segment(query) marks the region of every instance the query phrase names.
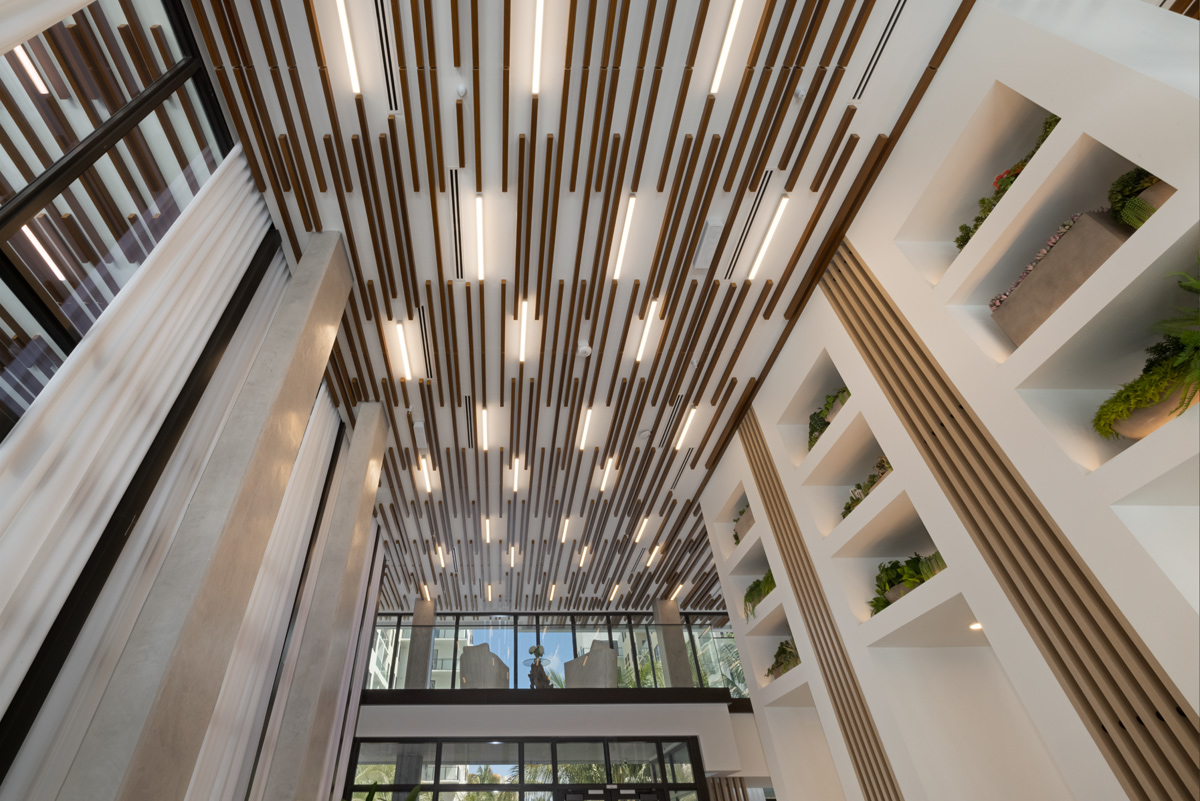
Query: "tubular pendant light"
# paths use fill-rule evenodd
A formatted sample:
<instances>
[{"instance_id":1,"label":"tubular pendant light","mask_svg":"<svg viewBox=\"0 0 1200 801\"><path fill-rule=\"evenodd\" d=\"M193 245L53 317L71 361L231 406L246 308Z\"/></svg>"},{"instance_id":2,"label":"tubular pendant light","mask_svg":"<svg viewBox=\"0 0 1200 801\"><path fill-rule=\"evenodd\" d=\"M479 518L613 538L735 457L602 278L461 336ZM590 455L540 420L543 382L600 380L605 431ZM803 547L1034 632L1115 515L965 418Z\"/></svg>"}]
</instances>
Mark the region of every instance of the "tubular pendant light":
<instances>
[{"instance_id":1,"label":"tubular pendant light","mask_svg":"<svg viewBox=\"0 0 1200 801\"><path fill-rule=\"evenodd\" d=\"M647 569L651 566L655 558L658 554L660 550L661 546L659 545L655 545L648 559L647 564Z\"/></svg>"},{"instance_id":2,"label":"tubular pendant light","mask_svg":"<svg viewBox=\"0 0 1200 801\"><path fill-rule=\"evenodd\" d=\"M613 457L608 457L602 476L602 481L600 487L600 492L604 492L608 481L613 462Z\"/></svg>"},{"instance_id":3,"label":"tubular pendant light","mask_svg":"<svg viewBox=\"0 0 1200 801\"><path fill-rule=\"evenodd\" d=\"M47 95L49 92L39 73L36 70L26 51L22 45L17 45L13 51L24 70L33 84L37 92L42 95Z\"/></svg>"},{"instance_id":4,"label":"tubular pendant light","mask_svg":"<svg viewBox=\"0 0 1200 801\"><path fill-rule=\"evenodd\" d=\"M710 90L710 94L717 94L723 72L733 40L743 0L735 0L730 16L722 46Z\"/></svg>"},{"instance_id":5,"label":"tubular pendant light","mask_svg":"<svg viewBox=\"0 0 1200 801\"><path fill-rule=\"evenodd\" d=\"M480 438L481 448L485 453L488 449L488 439L487 408L481 408L481 434Z\"/></svg>"},{"instance_id":6,"label":"tubular pendant light","mask_svg":"<svg viewBox=\"0 0 1200 801\"><path fill-rule=\"evenodd\" d=\"M534 96L539 95L543 22L543 10L544 0L536 0L533 64L532 68L531 91Z\"/></svg>"},{"instance_id":7,"label":"tubular pendant light","mask_svg":"<svg viewBox=\"0 0 1200 801\"><path fill-rule=\"evenodd\" d=\"M639 542L649 522L649 517L644 518L635 535L634 542Z\"/></svg>"},{"instance_id":8,"label":"tubular pendant light","mask_svg":"<svg viewBox=\"0 0 1200 801\"><path fill-rule=\"evenodd\" d=\"M586 410L579 445L579 450L582 451L584 450L592 412L590 408Z\"/></svg>"},{"instance_id":9,"label":"tubular pendant light","mask_svg":"<svg viewBox=\"0 0 1200 801\"><path fill-rule=\"evenodd\" d=\"M485 274L484 242L483 201L482 194L477 194L475 199L476 219L477 257L477 266L478 280L483 282Z\"/></svg>"},{"instance_id":10,"label":"tubular pendant light","mask_svg":"<svg viewBox=\"0 0 1200 801\"><path fill-rule=\"evenodd\" d=\"M639 362L642 360L654 316L657 309L658 300L656 299L651 301L647 315L640 342L634 362Z\"/></svg>"},{"instance_id":11,"label":"tubular pendant light","mask_svg":"<svg viewBox=\"0 0 1200 801\"><path fill-rule=\"evenodd\" d=\"M560 536L560 544L565 542L568 530L569 518L564 518Z\"/></svg>"},{"instance_id":12,"label":"tubular pendant light","mask_svg":"<svg viewBox=\"0 0 1200 801\"><path fill-rule=\"evenodd\" d=\"M780 222L783 213L787 205L789 199L787 195L783 195L780 200L767 232L760 246L757 254L746 280L753 280L765 258L765 255Z\"/></svg>"},{"instance_id":13,"label":"tubular pendant light","mask_svg":"<svg viewBox=\"0 0 1200 801\"><path fill-rule=\"evenodd\" d=\"M619 583L615 583L608 599L611 603L616 595L619 589L620 585Z\"/></svg>"},{"instance_id":14,"label":"tubular pendant light","mask_svg":"<svg viewBox=\"0 0 1200 801\"><path fill-rule=\"evenodd\" d=\"M437 555L441 566L444 570L445 566L444 555L443 551L442 546L439 545L437 549Z\"/></svg>"},{"instance_id":15,"label":"tubular pendant light","mask_svg":"<svg viewBox=\"0 0 1200 801\"><path fill-rule=\"evenodd\" d=\"M520 462L519 457L514 456L512 469L513 475L513 492L515 495L518 491L519 483L519 474Z\"/></svg>"},{"instance_id":16,"label":"tubular pendant light","mask_svg":"<svg viewBox=\"0 0 1200 801\"><path fill-rule=\"evenodd\" d=\"M636 196L630 195L623 229L619 243L614 270L613 279L615 280L620 277L621 270L635 208L636 200Z\"/></svg>"},{"instance_id":17,"label":"tubular pendant light","mask_svg":"<svg viewBox=\"0 0 1200 801\"><path fill-rule=\"evenodd\" d=\"M426 601L431 601L430 595L427 584L422 584L422 588L424 597Z\"/></svg>"},{"instance_id":18,"label":"tubular pendant light","mask_svg":"<svg viewBox=\"0 0 1200 801\"><path fill-rule=\"evenodd\" d=\"M697 409L694 406L689 412L674 448L677 451L679 451L688 431Z\"/></svg>"},{"instance_id":19,"label":"tubular pendant light","mask_svg":"<svg viewBox=\"0 0 1200 801\"><path fill-rule=\"evenodd\" d=\"M522 300L520 308L520 325L519 348L519 360L522 364L525 360L526 348L526 326L528 306L527 300Z\"/></svg>"},{"instance_id":20,"label":"tubular pendant light","mask_svg":"<svg viewBox=\"0 0 1200 801\"><path fill-rule=\"evenodd\" d=\"M360 93L360 88L347 13L344 0L337 0L337 7L350 79L352 91L356 95Z\"/></svg>"},{"instance_id":21,"label":"tubular pendant light","mask_svg":"<svg viewBox=\"0 0 1200 801\"><path fill-rule=\"evenodd\" d=\"M669 600L674 601L683 589L684 585L680 583L670 597Z\"/></svg>"},{"instance_id":22,"label":"tubular pendant light","mask_svg":"<svg viewBox=\"0 0 1200 801\"><path fill-rule=\"evenodd\" d=\"M556 584L552 584L549 593L548 600L551 601L553 600L556 588Z\"/></svg>"},{"instance_id":23,"label":"tubular pendant light","mask_svg":"<svg viewBox=\"0 0 1200 801\"><path fill-rule=\"evenodd\" d=\"M485 544L490 544L490 520L486 519L482 522L484 523L484 528Z\"/></svg>"},{"instance_id":24,"label":"tubular pendant light","mask_svg":"<svg viewBox=\"0 0 1200 801\"><path fill-rule=\"evenodd\" d=\"M399 321L396 325L399 342L399 349L401 354L403 371L405 380L411 381L412 377L403 326Z\"/></svg>"},{"instance_id":25,"label":"tubular pendant light","mask_svg":"<svg viewBox=\"0 0 1200 801\"><path fill-rule=\"evenodd\" d=\"M585 562L588 550L588 546L584 545L582 549L580 558L579 567L583 569Z\"/></svg>"},{"instance_id":26,"label":"tubular pendant light","mask_svg":"<svg viewBox=\"0 0 1200 801\"><path fill-rule=\"evenodd\" d=\"M39 254L58 280L66 283L66 278L41 243L27 226L22 226L22 231L31 244Z\"/></svg>"},{"instance_id":27,"label":"tubular pendant light","mask_svg":"<svg viewBox=\"0 0 1200 801\"><path fill-rule=\"evenodd\" d=\"M420 471L423 475L426 492L431 494L431 483L428 466L424 457L421 457L419 462L420 466Z\"/></svg>"}]
</instances>

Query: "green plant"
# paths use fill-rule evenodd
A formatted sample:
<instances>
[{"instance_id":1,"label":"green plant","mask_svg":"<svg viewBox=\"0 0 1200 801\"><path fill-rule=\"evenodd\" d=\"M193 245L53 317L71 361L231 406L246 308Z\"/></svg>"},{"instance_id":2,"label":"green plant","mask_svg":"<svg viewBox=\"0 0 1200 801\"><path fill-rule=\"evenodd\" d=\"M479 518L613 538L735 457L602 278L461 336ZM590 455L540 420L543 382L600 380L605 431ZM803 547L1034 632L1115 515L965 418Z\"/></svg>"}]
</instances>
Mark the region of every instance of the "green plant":
<instances>
[{"instance_id":1,"label":"green plant","mask_svg":"<svg viewBox=\"0 0 1200 801\"><path fill-rule=\"evenodd\" d=\"M1146 201L1139 197L1132 197L1127 200L1120 214L1120 220L1134 229L1140 228L1157 209Z\"/></svg>"},{"instance_id":2,"label":"green plant","mask_svg":"<svg viewBox=\"0 0 1200 801\"><path fill-rule=\"evenodd\" d=\"M801 663L795 642L789 638L780 642L775 653L773 662L766 673L768 677L774 674L779 676Z\"/></svg>"},{"instance_id":3,"label":"green plant","mask_svg":"<svg viewBox=\"0 0 1200 801\"><path fill-rule=\"evenodd\" d=\"M1061 119L1052 113L1043 122L1041 131L1031 151L1015 165L996 176L993 183L994 193L978 200L979 212L970 224L959 225L959 236L954 240L957 248L962 250L1011 186Z\"/></svg>"},{"instance_id":4,"label":"green plant","mask_svg":"<svg viewBox=\"0 0 1200 801\"><path fill-rule=\"evenodd\" d=\"M874 466L874 471L862 482L858 483L851 489L849 499L844 506L841 517L845 519L865 498L879 481L893 469L885 456L881 456Z\"/></svg>"},{"instance_id":5,"label":"green plant","mask_svg":"<svg viewBox=\"0 0 1200 801\"><path fill-rule=\"evenodd\" d=\"M776 586L772 573L769 569L763 577L752 582L748 587L744 596L744 610L747 618L753 617L755 608Z\"/></svg>"},{"instance_id":6,"label":"green plant","mask_svg":"<svg viewBox=\"0 0 1200 801\"><path fill-rule=\"evenodd\" d=\"M808 445L809 451L813 448L823 432L830 426L827 419L833 408L839 401L843 403L851 396L848 388L842 387L834 393L826 396L823 406L811 414L809 418L808 439Z\"/></svg>"},{"instance_id":7,"label":"green plant","mask_svg":"<svg viewBox=\"0 0 1200 801\"><path fill-rule=\"evenodd\" d=\"M749 509L748 503L742 506L737 512L732 519L732 522L735 526L742 517ZM733 534L733 538L735 545L740 544L740 536L735 528Z\"/></svg>"},{"instance_id":8,"label":"green plant","mask_svg":"<svg viewBox=\"0 0 1200 801\"><path fill-rule=\"evenodd\" d=\"M936 550L931 555L923 557L916 553L902 562L895 560L879 563L875 584L875 595L868 601L873 616L889 606L891 602L886 596L889 591L899 585L903 585L911 590L928 580L946 567L945 562Z\"/></svg>"},{"instance_id":9,"label":"green plant","mask_svg":"<svg viewBox=\"0 0 1200 801\"><path fill-rule=\"evenodd\" d=\"M1200 305L1193 303L1186 307L1176 307L1176 315L1159 322L1153 329L1163 337L1160 341L1145 350L1148 356L1140 376L1120 388L1098 408L1093 419L1093 428L1102 437L1113 439L1120 437L1112 425L1127 418L1137 410L1155 405L1177 391L1181 391L1180 403L1171 410L1175 415L1181 414L1189 408L1200 386ZM1200 294L1200 280L1184 274L1179 281L1179 287L1194 295Z\"/></svg>"},{"instance_id":10,"label":"green plant","mask_svg":"<svg viewBox=\"0 0 1200 801\"><path fill-rule=\"evenodd\" d=\"M1108 198L1113 218L1124 221L1123 212L1127 204L1138 196L1142 191L1159 182L1158 178L1140 167L1136 167L1117 178L1110 187L1108 194Z\"/></svg>"}]
</instances>

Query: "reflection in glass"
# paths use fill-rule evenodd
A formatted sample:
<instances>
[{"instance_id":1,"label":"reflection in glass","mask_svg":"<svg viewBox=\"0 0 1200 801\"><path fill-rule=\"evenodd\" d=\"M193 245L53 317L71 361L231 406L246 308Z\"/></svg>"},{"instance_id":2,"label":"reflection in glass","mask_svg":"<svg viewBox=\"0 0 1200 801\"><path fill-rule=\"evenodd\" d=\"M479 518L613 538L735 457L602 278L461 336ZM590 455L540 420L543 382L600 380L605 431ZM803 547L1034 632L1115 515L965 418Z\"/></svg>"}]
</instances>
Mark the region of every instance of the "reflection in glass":
<instances>
[{"instance_id":1,"label":"reflection in glass","mask_svg":"<svg viewBox=\"0 0 1200 801\"><path fill-rule=\"evenodd\" d=\"M687 743L679 742L664 742L663 747L666 775L666 781L671 784L680 783L691 783L694 779L693 771L690 754Z\"/></svg>"},{"instance_id":2,"label":"reflection in glass","mask_svg":"<svg viewBox=\"0 0 1200 801\"><path fill-rule=\"evenodd\" d=\"M509 686L512 687L512 677L518 672L514 669L520 664L514 658L514 637L513 618L509 616L482 616L478 617L468 616L459 620L459 645L487 645L491 654L508 668ZM460 664L459 686L463 686L461 668Z\"/></svg>"},{"instance_id":3,"label":"reflection in glass","mask_svg":"<svg viewBox=\"0 0 1200 801\"><path fill-rule=\"evenodd\" d=\"M603 742L561 742L556 745L557 752L558 782L564 784L607 784L607 774Z\"/></svg>"},{"instance_id":4,"label":"reflection in glass","mask_svg":"<svg viewBox=\"0 0 1200 801\"><path fill-rule=\"evenodd\" d=\"M516 791L484 790L468 790L470 791L447 792L443 791L438 794L438 801L519 801L520 794Z\"/></svg>"},{"instance_id":5,"label":"reflection in glass","mask_svg":"<svg viewBox=\"0 0 1200 801\"><path fill-rule=\"evenodd\" d=\"M528 675L530 669L523 663L532 658L529 649L537 643L537 634L534 615L523 615L518 617L517 632L517 643L516 650L518 663L522 666L515 670L516 675L515 686L519 688L532 688Z\"/></svg>"},{"instance_id":6,"label":"reflection in glass","mask_svg":"<svg viewBox=\"0 0 1200 801\"><path fill-rule=\"evenodd\" d=\"M633 688L639 687L638 668L633 637L626 616L612 619L613 642L618 654L618 687Z\"/></svg>"},{"instance_id":7,"label":"reflection in glass","mask_svg":"<svg viewBox=\"0 0 1200 801\"><path fill-rule=\"evenodd\" d=\"M519 744L498 742L444 742L442 748L440 782L446 784L477 784L486 785L519 783Z\"/></svg>"},{"instance_id":8,"label":"reflection in glass","mask_svg":"<svg viewBox=\"0 0 1200 801\"><path fill-rule=\"evenodd\" d=\"M665 682L657 648L657 642L651 638L652 619L649 615L633 616L634 629L634 645L637 657L638 673L638 679L641 687L665 687Z\"/></svg>"},{"instance_id":9,"label":"reflection in glass","mask_svg":"<svg viewBox=\"0 0 1200 801\"><path fill-rule=\"evenodd\" d=\"M696 790L670 790L670 801L698 801L698 794Z\"/></svg>"},{"instance_id":10,"label":"reflection in glass","mask_svg":"<svg viewBox=\"0 0 1200 801\"><path fill-rule=\"evenodd\" d=\"M371 654L368 664L368 673L365 689L387 689L391 687L391 672L395 654L396 630L396 616L381 616L377 618Z\"/></svg>"},{"instance_id":11,"label":"reflection in glass","mask_svg":"<svg viewBox=\"0 0 1200 801\"><path fill-rule=\"evenodd\" d=\"M436 744L432 742L410 743L386 742L362 742L360 746L354 781L354 785L369 785L377 783L383 785L411 785L432 783L434 776L434 767Z\"/></svg>"},{"instance_id":12,"label":"reflection in glass","mask_svg":"<svg viewBox=\"0 0 1200 801\"><path fill-rule=\"evenodd\" d=\"M554 686L560 688L565 687L565 663L575 657L570 616L564 615L542 615L540 619L540 644L544 647L543 664L549 679Z\"/></svg>"},{"instance_id":13,"label":"reflection in glass","mask_svg":"<svg viewBox=\"0 0 1200 801\"><path fill-rule=\"evenodd\" d=\"M650 741L611 741L609 747L613 782L629 784L655 783L659 782L657 745Z\"/></svg>"},{"instance_id":14,"label":"reflection in glass","mask_svg":"<svg viewBox=\"0 0 1200 801\"><path fill-rule=\"evenodd\" d=\"M524 743L524 782L528 784L553 784L554 776L551 753L551 745L548 741L540 743Z\"/></svg>"},{"instance_id":15,"label":"reflection in glass","mask_svg":"<svg viewBox=\"0 0 1200 801\"><path fill-rule=\"evenodd\" d=\"M704 680L704 686L728 688L734 698L748 697L744 672L728 616L722 615L691 615L692 635L694 639Z\"/></svg>"},{"instance_id":16,"label":"reflection in glass","mask_svg":"<svg viewBox=\"0 0 1200 801\"><path fill-rule=\"evenodd\" d=\"M576 642L577 652L581 655L588 653L596 641L605 645L609 645L609 636L607 626L603 620L596 622L590 619L576 621Z\"/></svg>"}]
</instances>

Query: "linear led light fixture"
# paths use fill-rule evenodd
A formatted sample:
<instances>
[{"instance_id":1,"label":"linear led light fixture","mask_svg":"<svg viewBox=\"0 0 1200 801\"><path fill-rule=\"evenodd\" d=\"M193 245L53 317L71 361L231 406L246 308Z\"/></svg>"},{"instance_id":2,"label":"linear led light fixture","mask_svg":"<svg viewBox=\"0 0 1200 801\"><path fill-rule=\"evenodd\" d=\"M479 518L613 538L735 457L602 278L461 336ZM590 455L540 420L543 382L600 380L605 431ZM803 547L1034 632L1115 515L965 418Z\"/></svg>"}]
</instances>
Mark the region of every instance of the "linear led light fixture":
<instances>
[{"instance_id":1,"label":"linear led light fixture","mask_svg":"<svg viewBox=\"0 0 1200 801\"><path fill-rule=\"evenodd\" d=\"M584 450L592 412L590 408L585 413L584 421L579 444L579 450L582 451Z\"/></svg>"},{"instance_id":2,"label":"linear led light fixture","mask_svg":"<svg viewBox=\"0 0 1200 801\"><path fill-rule=\"evenodd\" d=\"M485 276L484 245L483 197L482 194L477 194L475 199L476 219L477 257L477 266L478 280L483 281Z\"/></svg>"},{"instance_id":3,"label":"linear led light fixture","mask_svg":"<svg viewBox=\"0 0 1200 801\"><path fill-rule=\"evenodd\" d=\"M674 601L680 593L684 587L684 584L679 584L668 600Z\"/></svg>"},{"instance_id":4,"label":"linear led light fixture","mask_svg":"<svg viewBox=\"0 0 1200 801\"><path fill-rule=\"evenodd\" d=\"M22 45L17 45L14 49L14 53L21 64L38 93L46 96L49 92L41 77L35 68L27 53Z\"/></svg>"},{"instance_id":5,"label":"linear led light fixture","mask_svg":"<svg viewBox=\"0 0 1200 801\"><path fill-rule=\"evenodd\" d=\"M510 568L515 568L515 544L510 547Z\"/></svg>"},{"instance_id":6,"label":"linear led light fixture","mask_svg":"<svg viewBox=\"0 0 1200 801\"><path fill-rule=\"evenodd\" d=\"M520 308L520 326L519 349L519 362L524 363L526 356L526 328L528 305L527 300L522 300Z\"/></svg>"},{"instance_id":7,"label":"linear led light fixture","mask_svg":"<svg viewBox=\"0 0 1200 801\"><path fill-rule=\"evenodd\" d=\"M634 541L635 543L639 542L649 522L649 517L644 518L635 535Z\"/></svg>"},{"instance_id":8,"label":"linear led light fixture","mask_svg":"<svg viewBox=\"0 0 1200 801\"><path fill-rule=\"evenodd\" d=\"M648 339L652 323L658 304L658 300L654 299L650 304L640 342L634 362L641 362L644 352Z\"/></svg>"},{"instance_id":9,"label":"linear led light fixture","mask_svg":"<svg viewBox=\"0 0 1200 801\"><path fill-rule=\"evenodd\" d=\"M651 567L652 563L659 552L661 547L660 545L655 545L648 559L647 564L647 568Z\"/></svg>"},{"instance_id":10,"label":"linear led light fixture","mask_svg":"<svg viewBox=\"0 0 1200 801\"><path fill-rule=\"evenodd\" d=\"M549 593L548 600L553 601L554 596L556 588L556 584L552 584Z\"/></svg>"},{"instance_id":11,"label":"linear led light fixture","mask_svg":"<svg viewBox=\"0 0 1200 801\"><path fill-rule=\"evenodd\" d=\"M422 583L422 589L425 601L431 601L430 595L427 584Z\"/></svg>"},{"instance_id":12,"label":"linear led light fixture","mask_svg":"<svg viewBox=\"0 0 1200 801\"><path fill-rule=\"evenodd\" d=\"M490 544L490 520L486 519L482 522L484 523L484 528L485 544Z\"/></svg>"},{"instance_id":13,"label":"linear led light fixture","mask_svg":"<svg viewBox=\"0 0 1200 801\"><path fill-rule=\"evenodd\" d=\"M515 495L518 491L519 483L519 470L520 462L519 457L514 456L512 469L513 475L513 492Z\"/></svg>"},{"instance_id":14,"label":"linear led light fixture","mask_svg":"<svg viewBox=\"0 0 1200 801\"><path fill-rule=\"evenodd\" d=\"M679 451L686 436L697 409L694 406L689 412L684 424L683 428L675 445L675 451Z\"/></svg>"},{"instance_id":15,"label":"linear led light fixture","mask_svg":"<svg viewBox=\"0 0 1200 801\"><path fill-rule=\"evenodd\" d=\"M531 91L534 96L539 95L540 83L541 57L542 41L544 0L536 0L534 40L535 44L534 49L532 70Z\"/></svg>"},{"instance_id":16,"label":"linear led light fixture","mask_svg":"<svg viewBox=\"0 0 1200 801\"><path fill-rule=\"evenodd\" d=\"M725 36L710 89L710 94L717 94L723 72L733 40L743 0L735 0L727 26Z\"/></svg>"},{"instance_id":17,"label":"linear led light fixture","mask_svg":"<svg viewBox=\"0 0 1200 801\"><path fill-rule=\"evenodd\" d=\"M22 226L22 231L35 249L58 280L66 283L66 278L42 244L27 226Z\"/></svg>"},{"instance_id":18,"label":"linear led light fixture","mask_svg":"<svg viewBox=\"0 0 1200 801\"><path fill-rule=\"evenodd\" d=\"M609 603L613 601L619 590L620 584L619 583L615 583L608 599Z\"/></svg>"},{"instance_id":19,"label":"linear led light fixture","mask_svg":"<svg viewBox=\"0 0 1200 801\"><path fill-rule=\"evenodd\" d=\"M602 476L602 481L600 487L600 492L604 492L608 481L613 462L613 457L609 457L606 463Z\"/></svg>"},{"instance_id":20,"label":"linear led light fixture","mask_svg":"<svg viewBox=\"0 0 1200 801\"><path fill-rule=\"evenodd\" d=\"M443 551L442 546L439 545L437 551L437 555L439 559L440 565L444 570L445 567L444 555Z\"/></svg>"},{"instance_id":21,"label":"linear led light fixture","mask_svg":"<svg viewBox=\"0 0 1200 801\"><path fill-rule=\"evenodd\" d=\"M492 602L492 587L489 583L486 588L487 594L487 600L489 603Z\"/></svg>"},{"instance_id":22,"label":"linear led light fixture","mask_svg":"<svg viewBox=\"0 0 1200 801\"><path fill-rule=\"evenodd\" d=\"M568 530L569 518L564 518L560 536L560 544L565 543L566 538Z\"/></svg>"},{"instance_id":23,"label":"linear led light fixture","mask_svg":"<svg viewBox=\"0 0 1200 801\"><path fill-rule=\"evenodd\" d=\"M967 627L973 631L980 631L983 627L981 623L977 622L973 622Z\"/></svg>"},{"instance_id":24,"label":"linear led light fixture","mask_svg":"<svg viewBox=\"0 0 1200 801\"><path fill-rule=\"evenodd\" d=\"M780 200L768 230L760 246L757 254L746 280L753 280L764 260L767 251L778 226L789 199L787 195L783 195Z\"/></svg>"},{"instance_id":25,"label":"linear led light fixture","mask_svg":"<svg viewBox=\"0 0 1200 801\"><path fill-rule=\"evenodd\" d=\"M347 13L344 0L337 0L337 7L346 56L352 91L356 95L360 93L360 88Z\"/></svg>"},{"instance_id":26,"label":"linear led light fixture","mask_svg":"<svg viewBox=\"0 0 1200 801\"><path fill-rule=\"evenodd\" d=\"M588 549L588 546L584 545L582 549L581 554L579 565L580 569L584 567Z\"/></svg>"},{"instance_id":27,"label":"linear led light fixture","mask_svg":"<svg viewBox=\"0 0 1200 801\"><path fill-rule=\"evenodd\" d=\"M635 208L636 200L636 196L630 195L623 229L619 243L613 277L614 280L619 279Z\"/></svg>"},{"instance_id":28,"label":"linear led light fixture","mask_svg":"<svg viewBox=\"0 0 1200 801\"><path fill-rule=\"evenodd\" d=\"M425 458L421 457L419 462L420 466L420 471L423 475L426 492L431 494L431 484L429 470Z\"/></svg>"},{"instance_id":29,"label":"linear led light fixture","mask_svg":"<svg viewBox=\"0 0 1200 801\"><path fill-rule=\"evenodd\" d=\"M480 440L481 448L485 453L488 449L488 439L487 408L481 408L481 423Z\"/></svg>"},{"instance_id":30,"label":"linear led light fixture","mask_svg":"<svg viewBox=\"0 0 1200 801\"><path fill-rule=\"evenodd\" d=\"M405 380L411 381L412 377L403 326L399 321L396 325L398 336L404 376Z\"/></svg>"}]
</instances>

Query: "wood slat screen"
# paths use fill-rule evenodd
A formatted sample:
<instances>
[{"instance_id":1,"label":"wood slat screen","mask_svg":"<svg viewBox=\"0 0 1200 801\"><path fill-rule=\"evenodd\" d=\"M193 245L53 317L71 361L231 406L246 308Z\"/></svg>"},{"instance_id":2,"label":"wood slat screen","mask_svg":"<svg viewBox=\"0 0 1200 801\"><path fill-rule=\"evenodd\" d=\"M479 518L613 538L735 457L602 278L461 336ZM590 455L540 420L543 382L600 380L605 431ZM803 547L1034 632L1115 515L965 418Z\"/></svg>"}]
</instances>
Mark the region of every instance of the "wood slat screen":
<instances>
[{"instance_id":1,"label":"wood slat screen","mask_svg":"<svg viewBox=\"0 0 1200 801\"><path fill-rule=\"evenodd\" d=\"M820 285L973 540L1132 799L1200 799L1200 732L1195 712L978 419L849 243L842 243Z\"/></svg>"},{"instance_id":2,"label":"wood slat screen","mask_svg":"<svg viewBox=\"0 0 1200 801\"><path fill-rule=\"evenodd\" d=\"M769 525L779 547L826 685L864 797L870 801L899 801L903 797L843 641L833 619L827 596L816 573L811 556L804 542L792 507L770 454L755 412L749 409L738 429L739 438L745 450L753 478L766 510Z\"/></svg>"},{"instance_id":3,"label":"wood slat screen","mask_svg":"<svg viewBox=\"0 0 1200 801\"><path fill-rule=\"evenodd\" d=\"M749 801L744 777L713 777L708 779L708 785L710 801Z\"/></svg>"}]
</instances>

